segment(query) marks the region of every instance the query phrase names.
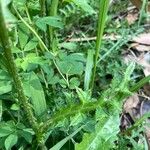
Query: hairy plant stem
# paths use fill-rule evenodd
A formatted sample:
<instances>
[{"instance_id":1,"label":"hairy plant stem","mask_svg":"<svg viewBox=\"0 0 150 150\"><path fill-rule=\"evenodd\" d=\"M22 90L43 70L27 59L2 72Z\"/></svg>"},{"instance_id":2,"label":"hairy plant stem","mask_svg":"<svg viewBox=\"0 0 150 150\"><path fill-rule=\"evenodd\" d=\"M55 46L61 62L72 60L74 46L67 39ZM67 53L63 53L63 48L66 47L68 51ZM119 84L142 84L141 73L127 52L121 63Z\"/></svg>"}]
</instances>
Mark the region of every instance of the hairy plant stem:
<instances>
[{"instance_id":1,"label":"hairy plant stem","mask_svg":"<svg viewBox=\"0 0 150 150\"><path fill-rule=\"evenodd\" d=\"M75 104L71 106L68 106L68 107L61 110L55 114L42 125L41 124L40 131L41 133L45 133L54 125L60 121L66 118L68 118L78 113L83 113L88 112L92 110L96 110L95 109L100 107L104 107L105 104L109 102L103 100L103 97L101 97L97 100L99 101L85 103ZM133 93L140 89L140 88L144 86L144 84L145 84L150 81L150 76L149 76L147 77L146 77L142 79L138 82L132 87L130 89L131 93ZM117 100L120 101L121 101L127 97L131 95L129 95L125 94L121 92L121 93L119 92L117 93L116 93L115 97L117 97Z\"/></svg>"},{"instance_id":2,"label":"hairy plant stem","mask_svg":"<svg viewBox=\"0 0 150 150\"><path fill-rule=\"evenodd\" d=\"M50 26L49 29L50 44L50 48L51 47L53 52L57 51L55 49L56 46L54 45L55 43L54 39L55 41L55 33L56 35L54 28ZM49 13L50 16L57 16L57 12L59 0L51 0L51 5Z\"/></svg>"},{"instance_id":3,"label":"hairy plant stem","mask_svg":"<svg viewBox=\"0 0 150 150\"><path fill-rule=\"evenodd\" d=\"M106 19L107 15L108 8L109 4L109 0L100 0L99 13L98 21L97 34L96 45L96 49L94 59L94 61L93 74L92 74L90 86L90 87L92 91L94 86L95 76L96 72L97 64L98 59L101 45L103 33Z\"/></svg>"},{"instance_id":4,"label":"hairy plant stem","mask_svg":"<svg viewBox=\"0 0 150 150\"><path fill-rule=\"evenodd\" d=\"M23 90L23 86L19 75L17 71L16 64L15 64L13 55L11 49L10 40L9 42L9 37L5 22L3 15L2 8L1 0L0 1L0 40L2 44L4 51L4 56L6 60L6 63L8 71L12 77L18 97L18 99L27 118L30 125L34 131L37 139L37 143L40 145L45 145L40 141L39 141L41 134L40 136L38 132L39 126L37 120L34 115L33 112L31 105L28 101L27 97L25 95Z\"/></svg>"}]
</instances>

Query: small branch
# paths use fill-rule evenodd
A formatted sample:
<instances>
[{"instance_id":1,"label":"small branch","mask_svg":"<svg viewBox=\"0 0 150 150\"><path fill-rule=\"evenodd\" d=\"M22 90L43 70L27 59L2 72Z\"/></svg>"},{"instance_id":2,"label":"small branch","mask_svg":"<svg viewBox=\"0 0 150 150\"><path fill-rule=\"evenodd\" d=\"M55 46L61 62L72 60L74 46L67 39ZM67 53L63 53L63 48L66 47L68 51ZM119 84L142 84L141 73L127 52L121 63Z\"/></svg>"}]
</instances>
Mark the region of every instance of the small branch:
<instances>
[{"instance_id":1,"label":"small branch","mask_svg":"<svg viewBox=\"0 0 150 150\"><path fill-rule=\"evenodd\" d=\"M48 120L42 125L40 130L42 133L46 133L50 127L51 127L58 122L64 119L75 115L76 114L80 113L81 111L81 113L88 112L92 110L94 110L98 107L100 106L99 103L99 101L95 101L97 102L89 102L84 104L82 103L71 106L61 110L58 112L52 117Z\"/></svg>"}]
</instances>

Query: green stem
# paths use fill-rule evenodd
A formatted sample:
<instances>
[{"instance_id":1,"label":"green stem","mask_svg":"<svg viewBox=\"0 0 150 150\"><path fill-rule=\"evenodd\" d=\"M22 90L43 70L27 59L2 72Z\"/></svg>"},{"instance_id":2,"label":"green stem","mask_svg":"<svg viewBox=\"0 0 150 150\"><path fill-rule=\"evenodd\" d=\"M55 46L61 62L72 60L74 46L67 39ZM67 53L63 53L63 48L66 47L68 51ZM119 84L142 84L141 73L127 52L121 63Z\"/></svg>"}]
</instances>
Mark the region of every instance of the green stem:
<instances>
[{"instance_id":1,"label":"green stem","mask_svg":"<svg viewBox=\"0 0 150 150\"><path fill-rule=\"evenodd\" d=\"M147 0L143 0L141 9L138 23L138 28L140 26L143 16L146 11L146 5L148 4Z\"/></svg>"},{"instance_id":2,"label":"green stem","mask_svg":"<svg viewBox=\"0 0 150 150\"><path fill-rule=\"evenodd\" d=\"M40 0L41 11L40 9L41 13L39 14L43 17L44 16L46 16L46 6L45 8L46 4L46 0Z\"/></svg>"},{"instance_id":3,"label":"green stem","mask_svg":"<svg viewBox=\"0 0 150 150\"><path fill-rule=\"evenodd\" d=\"M17 71L16 64L15 64L13 55L11 50L11 46L9 41L9 37L5 22L3 15L2 8L1 0L0 1L0 40L4 50L4 54L6 61L6 63L8 71L11 75L12 76L16 91L17 95L18 95L18 99L24 112L27 117L28 121L30 125L34 131L37 139L37 144L42 145L43 145L44 148L44 143L40 137L42 136L39 133L39 126L35 117L33 113L33 110L31 105L28 101L27 97L25 96L22 83L19 75Z\"/></svg>"},{"instance_id":4,"label":"green stem","mask_svg":"<svg viewBox=\"0 0 150 150\"><path fill-rule=\"evenodd\" d=\"M107 15L109 3L109 0L100 0L99 15L98 21L98 25L97 30L98 30L97 32L96 47L95 55L94 60L93 75L92 73L90 88L91 86L91 90L93 90L95 77L96 72L97 64L98 59L101 45L103 33L104 32L104 28Z\"/></svg>"},{"instance_id":5,"label":"green stem","mask_svg":"<svg viewBox=\"0 0 150 150\"><path fill-rule=\"evenodd\" d=\"M39 0L41 9L40 10L40 15L41 17L45 17L46 15L46 0ZM43 31L41 31L43 40L44 40L45 44L45 46L46 44L48 48L49 45L49 41L47 35L47 33Z\"/></svg>"},{"instance_id":6,"label":"green stem","mask_svg":"<svg viewBox=\"0 0 150 150\"><path fill-rule=\"evenodd\" d=\"M49 14L51 16L57 16L57 12L59 0L52 0L50 9ZM49 32L50 42L51 46L49 47L51 47L53 52L55 51L55 48L53 47L56 47L52 45L56 42L54 42L55 34L54 28L50 26L49 28Z\"/></svg>"},{"instance_id":7,"label":"green stem","mask_svg":"<svg viewBox=\"0 0 150 150\"><path fill-rule=\"evenodd\" d=\"M64 119L75 115L75 114L87 112L91 110L93 110L97 108L99 106L99 102L97 101L95 102L91 102L83 104L83 103L78 104L70 106L61 110L58 112L48 120L45 122L41 128L41 132L43 133L44 131L44 133L48 131L47 130L55 124Z\"/></svg>"},{"instance_id":8,"label":"green stem","mask_svg":"<svg viewBox=\"0 0 150 150\"><path fill-rule=\"evenodd\" d=\"M33 114L32 108L30 104L29 104L27 99L24 93L22 83L15 64L13 55L12 53L10 44L9 39L8 33L5 22L3 15L1 3L1 0L0 3L0 30L0 39L4 50L4 54L7 62L6 61L8 69L9 72L12 76L16 90L17 94L18 94L18 98L21 103L26 114L29 122L32 127L34 130L35 131L37 130L38 126L36 119Z\"/></svg>"}]
</instances>

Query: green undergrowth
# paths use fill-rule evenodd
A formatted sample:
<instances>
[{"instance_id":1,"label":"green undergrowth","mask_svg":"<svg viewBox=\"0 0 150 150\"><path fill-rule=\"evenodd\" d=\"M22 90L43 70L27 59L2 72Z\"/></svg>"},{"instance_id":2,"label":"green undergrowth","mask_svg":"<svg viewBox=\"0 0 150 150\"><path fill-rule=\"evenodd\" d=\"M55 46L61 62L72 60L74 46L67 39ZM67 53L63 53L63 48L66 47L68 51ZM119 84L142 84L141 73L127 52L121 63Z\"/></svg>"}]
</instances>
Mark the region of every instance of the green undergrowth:
<instances>
[{"instance_id":1,"label":"green undergrowth","mask_svg":"<svg viewBox=\"0 0 150 150\"><path fill-rule=\"evenodd\" d=\"M0 38L1 42L0 47L0 149L5 150L9 150L13 149L24 150L33 149L68 150L72 149L79 150L121 149L131 147L137 149L141 149L147 146L144 138L140 134L141 130L138 128L143 122L139 121L131 131L131 136L119 134L120 116L124 99L136 92L146 83L150 80L149 76L144 78L141 70L133 63L125 64L121 55L128 47L129 42L132 38L145 30L142 25L137 22L130 26L124 18L116 20L116 16L120 14L120 7L125 12L129 4L128 2L115 1L109 5L109 0L95 0L63 0L65 1L49 0L6 0L6 2L0 0L0 18L6 22L0 22ZM144 144L140 145L134 138L139 135L141 136ZM114 40L110 40L111 35L120 37ZM133 76L138 73L137 77Z\"/></svg>"}]
</instances>

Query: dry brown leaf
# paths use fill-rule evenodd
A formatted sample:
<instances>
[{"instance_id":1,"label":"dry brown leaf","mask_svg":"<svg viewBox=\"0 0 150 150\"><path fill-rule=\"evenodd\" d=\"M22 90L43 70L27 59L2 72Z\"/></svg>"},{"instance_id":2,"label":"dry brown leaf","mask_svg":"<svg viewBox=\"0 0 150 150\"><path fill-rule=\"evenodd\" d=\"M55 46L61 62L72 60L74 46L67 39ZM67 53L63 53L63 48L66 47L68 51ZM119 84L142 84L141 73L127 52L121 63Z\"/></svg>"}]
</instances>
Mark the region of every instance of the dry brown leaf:
<instances>
[{"instance_id":1,"label":"dry brown leaf","mask_svg":"<svg viewBox=\"0 0 150 150\"><path fill-rule=\"evenodd\" d=\"M142 34L141 34L138 36L134 38L133 37L133 41L141 44L150 45L150 33L144 33Z\"/></svg>"},{"instance_id":2,"label":"dry brown leaf","mask_svg":"<svg viewBox=\"0 0 150 150\"><path fill-rule=\"evenodd\" d=\"M126 19L129 25L131 25L135 23L135 22L138 18L138 14L136 13L129 13L126 17Z\"/></svg>"},{"instance_id":3,"label":"dry brown leaf","mask_svg":"<svg viewBox=\"0 0 150 150\"><path fill-rule=\"evenodd\" d=\"M139 56L136 62L140 65L144 67L143 71L145 75L146 76L150 75L150 53L145 54L143 56L143 54Z\"/></svg>"},{"instance_id":4,"label":"dry brown leaf","mask_svg":"<svg viewBox=\"0 0 150 150\"><path fill-rule=\"evenodd\" d=\"M137 50L138 51L144 52L145 50L145 52L150 51L150 46L146 45L142 45L138 43L132 43L130 46L130 48L133 48Z\"/></svg>"},{"instance_id":5,"label":"dry brown leaf","mask_svg":"<svg viewBox=\"0 0 150 150\"><path fill-rule=\"evenodd\" d=\"M135 113L135 107L138 111L137 107L138 109L138 105L140 101L138 96L139 95L135 94L134 95L129 97L125 102L123 106L124 111L125 113L129 113L133 120L135 120L135 118L139 118L139 117L140 113L139 115L136 111Z\"/></svg>"},{"instance_id":6,"label":"dry brown leaf","mask_svg":"<svg viewBox=\"0 0 150 150\"><path fill-rule=\"evenodd\" d=\"M147 96L150 96L150 84L148 83L143 86L144 91Z\"/></svg>"}]
</instances>

